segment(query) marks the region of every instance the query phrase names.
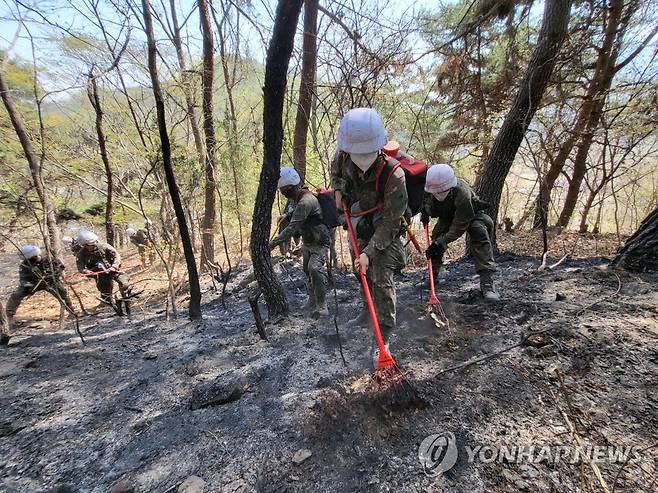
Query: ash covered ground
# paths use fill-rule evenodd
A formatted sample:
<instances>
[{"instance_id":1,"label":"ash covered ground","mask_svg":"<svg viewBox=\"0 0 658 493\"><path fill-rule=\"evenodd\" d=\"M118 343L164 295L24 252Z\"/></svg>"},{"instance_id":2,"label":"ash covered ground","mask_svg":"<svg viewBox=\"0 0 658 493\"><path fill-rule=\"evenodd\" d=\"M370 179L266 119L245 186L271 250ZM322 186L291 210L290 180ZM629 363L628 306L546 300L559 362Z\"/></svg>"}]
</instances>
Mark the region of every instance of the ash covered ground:
<instances>
[{"instance_id":1,"label":"ash covered ground","mask_svg":"<svg viewBox=\"0 0 658 493\"><path fill-rule=\"evenodd\" d=\"M206 491L233 492L263 491L534 492L603 491L601 481L612 491L657 492L658 422L658 277L608 270L606 258L573 259L552 272L536 273L536 258L505 254L498 259L501 303L485 304L477 295L477 280L468 261L450 262L438 290L451 326L440 326L427 312L424 270L410 270L398 279L399 322L390 348L425 404L393 410L367 391L372 368L370 328L348 330L344 323L358 313L360 300L354 275L336 272L337 320L347 366L341 361L333 317L315 320L305 315L301 265L294 259L285 260L281 278L291 302L291 316L267 323L268 342L259 339L241 281L249 274L244 264L228 287L226 305L206 286L203 323L165 319L161 303L141 305L129 320L104 311L80 320L87 344L83 346L69 323L60 331L56 318L39 316L39 303L50 303L45 297L27 302L17 316L26 320L0 355L0 489L4 491L56 491L105 492L118 483L125 491L174 492L190 475L202 478ZM594 467L587 461L470 460L465 447L542 446L575 446L578 440L585 446L634 446L641 451L639 460L600 461ZM455 465L443 474L429 474L418 459L419 446L429 434L453 433L459 451ZM202 400L224 385L233 392L222 405ZM461 368L449 369L519 344L513 349Z\"/></svg>"}]
</instances>

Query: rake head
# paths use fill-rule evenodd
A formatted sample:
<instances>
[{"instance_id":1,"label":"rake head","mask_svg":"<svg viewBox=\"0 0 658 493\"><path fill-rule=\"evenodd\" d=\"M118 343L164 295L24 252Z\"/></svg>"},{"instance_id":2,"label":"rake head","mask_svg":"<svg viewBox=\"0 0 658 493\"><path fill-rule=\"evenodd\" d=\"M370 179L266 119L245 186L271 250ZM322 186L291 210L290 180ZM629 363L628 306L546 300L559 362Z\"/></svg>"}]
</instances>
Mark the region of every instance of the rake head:
<instances>
[{"instance_id":1,"label":"rake head","mask_svg":"<svg viewBox=\"0 0 658 493\"><path fill-rule=\"evenodd\" d=\"M372 379L376 392L379 396L382 407L389 409L402 409L412 407L423 407L427 404L420 396L418 392L395 363L394 364L383 368L377 368Z\"/></svg>"}]
</instances>

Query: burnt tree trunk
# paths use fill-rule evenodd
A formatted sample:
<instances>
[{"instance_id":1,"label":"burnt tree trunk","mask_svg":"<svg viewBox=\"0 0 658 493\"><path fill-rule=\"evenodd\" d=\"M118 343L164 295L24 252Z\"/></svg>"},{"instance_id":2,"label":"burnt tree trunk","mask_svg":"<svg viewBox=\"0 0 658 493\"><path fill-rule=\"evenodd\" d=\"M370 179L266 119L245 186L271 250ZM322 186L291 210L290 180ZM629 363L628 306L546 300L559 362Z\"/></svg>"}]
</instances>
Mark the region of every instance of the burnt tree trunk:
<instances>
[{"instance_id":1,"label":"burnt tree trunk","mask_svg":"<svg viewBox=\"0 0 658 493\"><path fill-rule=\"evenodd\" d=\"M476 185L479 196L491 204L489 212L496 225L497 223L498 208L505 180L513 163L514 158L537 108L554 67L556 58L567 31L571 4L570 0L546 0L542 25L536 46L522 81L518 92L495 140Z\"/></svg>"},{"instance_id":2,"label":"burnt tree trunk","mask_svg":"<svg viewBox=\"0 0 658 493\"><path fill-rule=\"evenodd\" d=\"M9 95L9 88L6 81L3 67L4 61L4 57L0 55L0 95L18 138L20 142L28 164L35 189L44 213L46 226L48 233L48 240L45 246L48 254L58 258L61 250L61 242L59 229L57 225L53 205L45 190L40 162L35 152L29 135L28 130L22 117L14 105Z\"/></svg>"},{"instance_id":3,"label":"burnt tree trunk","mask_svg":"<svg viewBox=\"0 0 658 493\"><path fill-rule=\"evenodd\" d=\"M103 114L98 89L97 80L90 71L87 86L87 94L95 113L95 125L98 141L99 151L104 167L106 179L106 191L105 224L106 240L110 245L115 246L113 215L113 176L107 151L105 134L103 128Z\"/></svg>"},{"instance_id":4,"label":"burnt tree trunk","mask_svg":"<svg viewBox=\"0 0 658 493\"><path fill-rule=\"evenodd\" d=\"M258 189L253 213L251 239L251 255L255 276L264 295L270 317L288 313L288 304L284 291L273 270L268 242L271 225L271 216L279 175L283 136L283 110L289 62L294 44L294 38L299 15L301 10L302 0L279 0L277 7L272 36L267 53L264 83L263 124L263 142L264 154Z\"/></svg>"},{"instance_id":5,"label":"burnt tree trunk","mask_svg":"<svg viewBox=\"0 0 658 493\"><path fill-rule=\"evenodd\" d=\"M304 0L304 26L302 56L302 68L299 97L296 116L293 145L293 163L301 178L302 183L305 179L306 169L306 155L307 139L312 102L314 96L317 56L317 32L318 0Z\"/></svg>"},{"instance_id":6,"label":"burnt tree trunk","mask_svg":"<svg viewBox=\"0 0 658 493\"><path fill-rule=\"evenodd\" d=\"M189 315L191 320L200 320L202 316L200 307L201 295L197 268L186 219L174 173L171 158L171 148L166 123L165 106L157 70L157 51L154 33L151 9L149 0L142 0L143 12L148 49L148 65L156 107L158 129L161 142L161 151L166 180L177 221L187 267L190 293Z\"/></svg>"},{"instance_id":7,"label":"burnt tree trunk","mask_svg":"<svg viewBox=\"0 0 658 493\"><path fill-rule=\"evenodd\" d=\"M204 204L205 210L203 218L202 229L201 270L205 269L208 262L214 264L214 230L216 214L215 152L216 142L213 113L213 102L214 54L214 43L209 14L209 0L198 0L203 39L203 63L202 84L203 100L202 104L203 110L203 124L206 150L204 168L205 178L204 193L205 197Z\"/></svg>"},{"instance_id":8,"label":"burnt tree trunk","mask_svg":"<svg viewBox=\"0 0 658 493\"><path fill-rule=\"evenodd\" d=\"M658 207L644 219L636 232L627 240L625 244L618 252L612 263L613 266L623 268L627 270L642 272L653 272L658 271Z\"/></svg>"}]
</instances>

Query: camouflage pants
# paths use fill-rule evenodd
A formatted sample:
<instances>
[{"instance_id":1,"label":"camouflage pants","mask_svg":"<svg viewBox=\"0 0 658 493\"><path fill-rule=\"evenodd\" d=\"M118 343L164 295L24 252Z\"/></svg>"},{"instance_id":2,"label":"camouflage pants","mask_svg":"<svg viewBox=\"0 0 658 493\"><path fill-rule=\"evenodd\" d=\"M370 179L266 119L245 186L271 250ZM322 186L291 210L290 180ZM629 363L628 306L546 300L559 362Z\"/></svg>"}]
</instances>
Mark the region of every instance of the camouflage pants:
<instances>
[{"instance_id":1,"label":"camouflage pants","mask_svg":"<svg viewBox=\"0 0 658 493\"><path fill-rule=\"evenodd\" d=\"M472 253L477 273L484 271L496 271L496 264L494 259L491 238L493 233L494 225L493 221L488 215L483 212L477 212L475 217L471 222L467 230L467 245ZM445 234L449 230L449 225L444 225L439 221L433 229L432 236L433 240ZM441 266L442 261L438 260L433 262L433 269L436 276Z\"/></svg>"},{"instance_id":2,"label":"camouflage pants","mask_svg":"<svg viewBox=\"0 0 658 493\"><path fill-rule=\"evenodd\" d=\"M9 327L4 303L0 301L0 336L3 336L8 335L9 329Z\"/></svg>"},{"instance_id":3,"label":"camouflage pants","mask_svg":"<svg viewBox=\"0 0 658 493\"><path fill-rule=\"evenodd\" d=\"M379 252L370 259L369 267L366 273L369 288L372 295L379 324L384 340L388 341L389 336L396 326L396 292L394 278L394 273L404 267L406 263L406 258L403 246L398 237L384 250ZM359 248L363 249L367 244L359 240Z\"/></svg>"},{"instance_id":4,"label":"camouflage pants","mask_svg":"<svg viewBox=\"0 0 658 493\"><path fill-rule=\"evenodd\" d=\"M149 264L153 264L155 260L155 251L151 245L138 245L138 250L140 257L141 262L143 266L146 266L146 260L148 255Z\"/></svg>"},{"instance_id":5,"label":"camouflage pants","mask_svg":"<svg viewBox=\"0 0 658 493\"><path fill-rule=\"evenodd\" d=\"M25 299L40 291L46 291L55 297L59 301L64 303L70 312L74 312L73 305L68 295L66 287L63 283L59 282L53 285L50 285L42 282L35 287L31 286L19 286L10 296L6 305L6 317L9 327L11 328L14 316L20 304Z\"/></svg>"},{"instance_id":6,"label":"camouflage pants","mask_svg":"<svg viewBox=\"0 0 658 493\"><path fill-rule=\"evenodd\" d=\"M327 254L327 247L314 245L308 246L304 244L302 248L303 262L303 268L308 280L309 290L308 295L312 306L323 306L326 301L326 290L327 278L325 272L325 266Z\"/></svg>"},{"instance_id":7,"label":"camouflage pants","mask_svg":"<svg viewBox=\"0 0 658 493\"><path fill-rule=\"evenodd\" d=\"M96 286L101 295L101 298L104 302L111 303L112 300L113 286L115 280L119 286L119 289L122 297L126 297L130 293L129 279L128 275L124 273L104 273L106 274L101 274L96 277Z\"/></svg>"}]
</instances>

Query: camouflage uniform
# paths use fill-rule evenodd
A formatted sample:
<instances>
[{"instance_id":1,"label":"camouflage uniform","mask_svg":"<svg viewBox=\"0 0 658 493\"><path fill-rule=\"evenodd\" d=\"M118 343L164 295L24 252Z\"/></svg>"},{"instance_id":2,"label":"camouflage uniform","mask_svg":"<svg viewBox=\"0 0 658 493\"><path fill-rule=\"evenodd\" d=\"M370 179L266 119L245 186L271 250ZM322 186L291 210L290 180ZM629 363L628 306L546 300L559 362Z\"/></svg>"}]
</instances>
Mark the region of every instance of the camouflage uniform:
<instances>
[{"instance_id":1,"label":"camouflage uniform","mask_svg":"<svg viewBox=\"0 0 658 493\"><path fill-rule=\"evenodd\" d=\"M295 207L295 201L288 199L284 208L278 227L280 231L283 231L290 223ZM278 245L281 255L285 255L289 252L291 252L296 249L296 245L300 239L300 234L296 233L285 241Z\"/></svg>"},{"instance_id":2,"label":"camouflage uniform","mask_svg":"<svg viewBox=\"0 0 658 493\"><path fill-rule=\"evenodd\" d=\"M494 225L493 220L482 211L486 207L486 203L481 201L467 183L459 179L457 185L451 189L444 201L439 202L432 195L426 192L422 209L423 223L429 222L429 217L439 218L432 232L432 242L439 242L445 250L446 246L461 237L464 233L468 233L468 245L472 253L478 274L486 271L495 272L496 268L491 241ZM442 259L436 259L433 265L436 276L442 263Z\"/></svg>"},{"instance_id":3,"label":"camouflage uniform","mask_svg":"<svg viewBox=\"0 0 658 493\"><path fill-rule=\"evenodd\" d=\"M0 346L7 345L10 338L8 334L9 330L8 322L5 309L5 305L0 300Z\"/></svg>"},{"instance_id":4,"label":"camouflage uniform","mask_svg":"<svg viewBox=\"0 0 658 493\"><path fill-rule=\"evenodd\" d=\"M119 254L111 245L103 243L99 243L94 249L90 251L83 247L76 256L76 261L77 267L80 272L87 270L93 271L106 270L111 268L118 270L121 265L121 258ZM112 299L113 285L113 281L117 282L123 297L130 294L129 279L126 273L112 272L95 275L97 288L101 294L101 299L109 304Z\"/></svg>"},{"instance_id":5,"label":"camouflage uniform","mask_svg":"<svg viewBox=\"0 0 658 493\"><path fill-rule=\"evenodd\" d=\"M56 297L59 301L64 303L70 312L74 312L73 305L68 295L66 287L62 279L62 275L65 267L62 262L57 259L50 260L46 258L42 258L38 261L28 260L23 260L19 267L19 286L10 296L7 302L6 309L6 315L9 327L11 327L14 315L22 301L37 292L44 290Z\"/></svg>"},{"instance_id":6,"label":"camouflage uniform","mask_svg":"<svg viewBox=\"0 0 658 493\"><path fill-rule=\"evenodd\" d=\"M296 203L287 227L280 232L270 243L270 247L274 248L290 240L293 236L301 234L302 241L303 267L308 279L309 287L309 304L312 309L319 308L326 308L326 287L327 279L324 270L328 249L330 245L330 237L329 230L322 220L322 209L315 195L306 189L301 189L296 198Z\"/></svg>"},{"instance_id":7,"label":"camouflage uniform","mask_svg":"<svg viewBox=\"0 0 658 493\"><path fill-rule=\"evenodd\" d=\"M401 219L407 209L408 200L404 172L399 166L388 179L382 194L376 192L378 170L387 162L381 154L365 175L354 165L347 154L339 152L332 162L332 185L335 190L341 191L344 200L351 209L356 228L359 250L370 258L370 264L366 274L369 287L373 296L379 324L386 341L396 325L396 294L394 280L394 272L404 267L406 262L404 249L400 240L401 231ZM358 217L359 211L367 211L378 206L383 197L383 206L374 212Z\"/></svg>"},{"instance_id":8,"label":"camouflage uniform","mask_svg":"<svg viewBox=\"0 0 658 493\"><path fill-rule=\"evenodd\" d=\"M155 253L153 250L151 242L149 238L148 232L144 229L139 229L129 238L132 243L137 246L140 257L141 262L144 267L146 264L146 257L148 252L149 262L151 265L155 260Z\"/></svg>"}]
</instances>

